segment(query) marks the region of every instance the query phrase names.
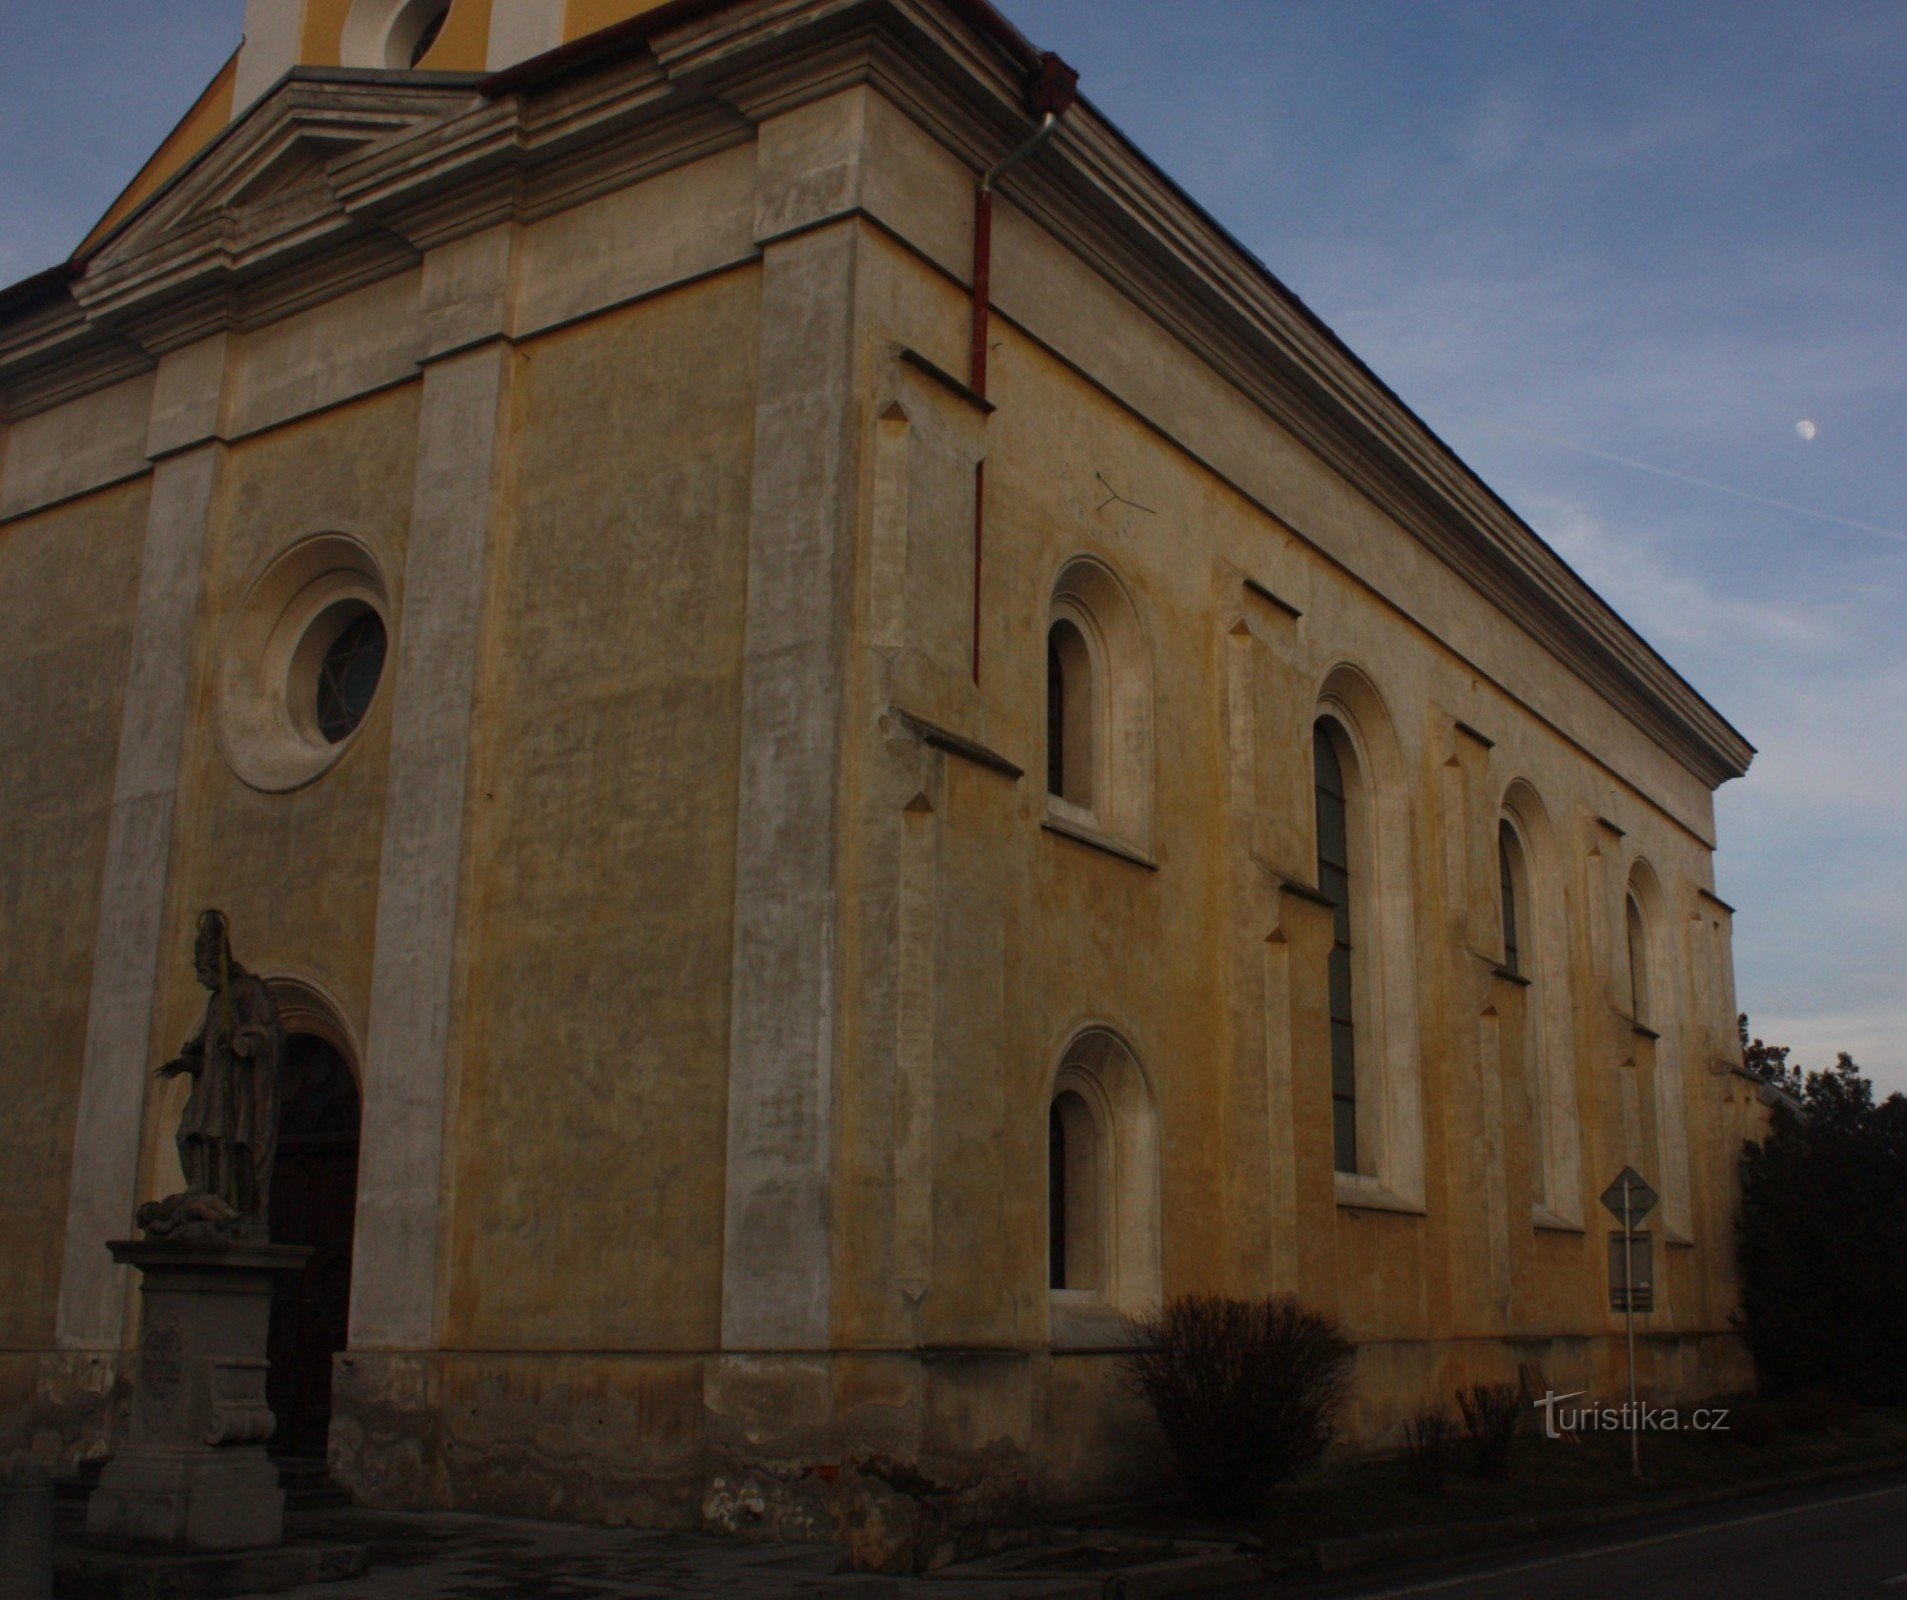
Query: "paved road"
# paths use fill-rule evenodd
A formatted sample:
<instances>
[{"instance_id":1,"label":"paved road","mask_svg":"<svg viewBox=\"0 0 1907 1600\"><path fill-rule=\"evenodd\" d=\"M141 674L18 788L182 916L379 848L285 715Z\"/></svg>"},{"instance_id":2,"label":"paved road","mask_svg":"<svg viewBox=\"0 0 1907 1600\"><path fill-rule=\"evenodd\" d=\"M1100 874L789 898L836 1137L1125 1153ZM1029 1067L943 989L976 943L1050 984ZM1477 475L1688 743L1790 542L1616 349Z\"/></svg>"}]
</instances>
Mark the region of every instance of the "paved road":
<instances>
[{"instance_id":1,"label":"paved road","mask_svg":"<svg viewBox=\"0 0 1907 1600\"><path fill-rule=\"evenodd\" d=\"M1907 1600L1907 1472L1777 1493L1450 1563L1415 1566L1355 1579L1321 1580L1279 1590L1256 1587L1224 1591L1228 1598L1285 1594L1316 1600L1527 1600L1697 1600L1718 1596L1728 1600Z\"/></svg>"}]
</instances>

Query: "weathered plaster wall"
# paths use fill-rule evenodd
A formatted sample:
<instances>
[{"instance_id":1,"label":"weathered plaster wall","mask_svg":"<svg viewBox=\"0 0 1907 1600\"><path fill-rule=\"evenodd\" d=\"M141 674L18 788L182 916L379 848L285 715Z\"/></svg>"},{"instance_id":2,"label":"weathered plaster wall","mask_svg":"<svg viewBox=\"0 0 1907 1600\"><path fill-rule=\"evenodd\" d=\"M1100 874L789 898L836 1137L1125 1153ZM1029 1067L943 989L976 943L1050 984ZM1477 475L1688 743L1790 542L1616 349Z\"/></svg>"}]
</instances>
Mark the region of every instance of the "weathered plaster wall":
<instances>
[{"instance_id":1,"label":"weathered plaster wall","mask_svg":"<svg viewBox=\"0 0 1907 1600\"><path fill-rule=\"evenodd\" d=\"M724 1118L742 613L752 420L756 275L746 269L523 346L518 354L510 510L496 565L480 703L459 1118L456 1139L447 1345L453 1348L707 1350L719 1343Z\"/></svg>"},{"instance_id":2,"label":"weathered plaster wall","mask_svg":"<svg viewBox=\"0 0 1907 1600\"><path fill-rule=\"evenodd\" d=\"M10 1355L52 1347L76 1100L81 1069L119 725L146 517L147 485L136 482L62 508L0 524L0 603L10 621L0 635L0 819L0 967L7 997L0 1007L0 1098L9 1118L8 1177L0 1201L0 1350ZM31 1369L8 1363L0 1406L8 1409L31 1385Z\"/></svg>"},{"instance_id":3,"label":"weathered plaster wall","mask_svg":"<svg viewBox=\"0 0 1907 1600\"><path fill-rule=\"evenodd\" d=\"M1356 1427L1373 1439L1425 1391L1515 1369L1512 1341L1584 1340L1576 1368L1607 1362L1621 1322L1607 1311L1600 1189L1626 1160L1656 1174L1675 1153L1674 1107L1689 1130L1693 1244L1658 1246L1662 1290L1650 1330L1664 1339L1666 1378L1710 1389L1743 1376L1725 1315L1733 1302L1729 1207L1735 1150L1759 1120L1740 1079L1716 1070L1731 1013L1711 956L1685 945L1683 923L1715 940L1709 847L1682 819L1707 823L1707 795L1631 729L1613 732L1592 757L1562 730L1610 723L1608 707L1440 574L1407 585L1454 612L1446 640L1350 572L1429 561L1325 467L1292 448L1266 491L1324 518L1315 544L1012 327L997 332L986 439L988 514L979 693L957 688L884 646L881 615L863 614L868 720L851 733L866 795L848 873L868 887L853 934L855 1068L841 1129L844 1167L873 1175L837 1214L856 1264L836 1272L864 1330L907 1326L916 1340L1045 1344L1045 1106L1062 1044L1086 1022L1113 1025L1136 1049L1159 1107L1165 1289L1296 1290L1371 1345ZM1312 880L1308 727L1327 673L1349 661L1381 697L1401 759L1418 1028L1419 1127L1392 1131L1422 1145L1426 1215L1339 1203L1330 1160L1321 913L1275 888L1275 875ZM1105 561L1129 587L1146 635L1155 683L1156 869L1044 830L1044 619L1052 578L1081 552ZM1517 778L1535 788L1556 827L1547 887L1564 899L1574 1023L1562 1063L1581 1123L1571 1231L1534 1226L1533 1121L1524 1079L1521 990L1500 979L1494 832L1503 795ZM870 246L870 381L862 425L877 440L894 380L878 369L905 345L957 369L965 301L898 249ZM897 1164L891 1120L850 1109L908 1071L910 1010L943 1020L931 1044L936 1239L926 1280L903 1286L908 1173ZM1610 905L1639 855L1673 888L1662 953L1677 1036L1651 1049L1616 1002L1623 957ZM884 693L1028 770L1017 783L939 754L909 753L876 717ZM917 833L939 908L932 938L909 935L906 882ZM1254 661L1242 728L1228 721L1227 649L1239 638ZM1134 314L1108 309L1096 322L1095 363L1113 365ZM881 496L871 494L863 603L878 611ZM1156 352L1147 381L1197 394L1187 358ZM1227 815L1240 736L1252 789L1241 821ZM1295 622L1242 589L1252 577L1304 612ZM1174 431L1198 438L1203 416L1182 398ZM958 520L911 537L967 538ZM886 1207L868 1203L888 1173L896 1192Z\"/></svg>"},{"instance_id":4,"label":"weathered plaster wall","mask_svg":"<svg viewBox=\"0 0 1907 1600\"><path fill-rule=\"evenodd\" d=\"M351 1035L365 1038L388 752L395 644L372 708L342 758L313 782L289 792L262 792L243 781L220 751L216 710L216 671L236 613L258 575L291 545L316 533L349 533L373 550L391 592L393 639L405 626L402 587L419 393L413 384L240 441L228 451L222 500L208 539L196 666L166 902L154 1059L173 1052L197 1025L205 1003L190 966L194 917L212 905L229 914L237 958L267 977L296 977L334 998ZM178 1108L157 1089L148 1096L145 1192L156 1194L169 1172L167 1144Z\"/></svg>"}]
</instances>

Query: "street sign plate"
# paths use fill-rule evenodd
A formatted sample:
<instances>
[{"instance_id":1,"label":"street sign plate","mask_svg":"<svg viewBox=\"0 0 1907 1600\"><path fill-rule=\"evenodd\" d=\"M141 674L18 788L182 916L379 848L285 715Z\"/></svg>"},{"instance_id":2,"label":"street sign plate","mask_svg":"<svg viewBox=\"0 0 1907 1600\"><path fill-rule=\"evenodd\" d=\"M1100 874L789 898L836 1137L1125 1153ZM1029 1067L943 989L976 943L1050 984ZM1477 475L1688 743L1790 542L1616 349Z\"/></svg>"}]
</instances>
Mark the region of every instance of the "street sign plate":
<instances>
[{"instance_id":1,"label":"street sign plate","mask_svg":"<svg viewBox=\"0 0 1907 1600\"><path fill-rule=\"evenodd\" d=\"M1609 1236L1610 1308L1616 1312L1630 1310L1641 1313L1653 1312L1653 1274L1652 1237L1647 1231L1628 1233L1613 1230ZM1628 1259L1625 1264L1623 1257L1625 1239L1628 1243Z\"/></svg>"},{"instance_id":2,"label":"street sign plate","mask_svg":"<svg viewBox=\"0 0 1907 1600\"><path fill-rule=\"evenodd\" d=\"M1631 1230L1658 1204L1659 1196L1632 1167L1625 1167L1601 1197L1602 1203L1624 1228Z\"/></svg>"}]
</instances>

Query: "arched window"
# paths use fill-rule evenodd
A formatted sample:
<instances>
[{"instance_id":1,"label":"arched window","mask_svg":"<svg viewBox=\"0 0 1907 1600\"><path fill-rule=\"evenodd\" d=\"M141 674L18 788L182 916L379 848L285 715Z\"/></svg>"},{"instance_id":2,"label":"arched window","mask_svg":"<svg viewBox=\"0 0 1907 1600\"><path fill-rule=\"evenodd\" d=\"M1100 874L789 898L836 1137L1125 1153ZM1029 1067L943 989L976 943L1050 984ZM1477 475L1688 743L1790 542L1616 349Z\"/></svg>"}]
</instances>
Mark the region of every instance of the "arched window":
<instances>
[{"instance_id":1,"label":"arched window","mask_svg":"<svg viewBox=\"0 0 1907 1600\"><path fill-rule=\"evenodd\" d=\"M1635 1040L1632 1061L1653 1081L1654 1171L1648 1161L1646 1124L1637 1151L1637 1165L1661 1190L1660 1224L1665 1237L1687 1244L1691 1238L1692 1221L1686 1073L1691 1036L1686 1017L1686 988L1675 945L1667 937L1671 913L1660 879L1647 859L1638 859L1630 869L1625 898L1625 935L1631 1016L1643 1035Z\"/></svg>"},{"instance_id":2,"label":"arched window","mask_svg":"<svg viewBox=\"0 0 1907 1600\"><path fill-rule=\"evenodd\" d=\"M1524 878L1521 846L1510 823L1505 820L1499 823L1498 848L1501 915L1505 970L1519 976L1524 975L1519 934L1519 922L1527 923L1527 917L1519 918L1519 898L1527 899L1526 892L1519 887L1519 880Z\"/></svg>"},{"instance_id":3,"label":"arched window","mask_svg":"<svg viewBox=\"0 0 1907 1600\"><path fill-rule=\"evenodd\" d=\"M1068 563L1055 582L1047 617L1046 706L1047 823L1057 829L1147 852L1151 849L1152 806L1151 678L1149 656L1131 597L1109 568L1095 557L1080 557Z\"/></svg>"},{"instance_id":4,"label":"arched window","mask_svg":"<svg viewBox=\"0 0 1907 1600\"><path fill-rule=\"evenodd\" d=\"M1158 1224L1159 1140L1151 1093L1133 1053L1117 1035L1096 1026L1079 1033L1065 1051L1047 1103L1047 1273L1049 1290L1068 1301L1090 1301L1133 1313L1153 1307L1160 1295Z\"/></svg>"},{"instance_id":5,"label":"arched window","mask_svg":"<svg viewBox=\"0 0 1907 1600\"><path fill-rule=\"evenodd\" d=\"M1094 689L1091 657L1085 637L1075 622L1064 615L1053 622L1048 633L1047 730L1048 794L1090 813L1093 805L1094 729Z\"/></svg>"},{"instance_id":6,"label":"arched window","mask_svg":"<svg viewBox=\"0 0 1907 1600\"><path fill-rule=\"evenodd\" d=\"M1581 1224L1580 1137L1573 1068L1573 1016L1566 953L1570 943L1551 830L1546 810L1532 787L1519 779L1505 794L1498 830L1498 868L1505 970L1524 980L1521 1049L1525 1079L1533 1218L1539 1226L1574 1228Z\"/></svg>"},{"instance_id":7,"label":"arched window","mask_svg":"<svg viewBox=\"0 0 1907 1600\"><path fill-rule=\"evenodd\" d=\"M1103 1286L1100 1255L1100 1137L1094 1113L1084 1095L1068 1089L1054 1096L1049 1117L1049 1282L1052 1289L1099 1291Z\"/></svg>"},{"instance_id":8,"label":"arched window","mask_svg":"<svg viewBox=\"0 0 1907 1600\"><path fill-rule=\"evenodd\" d=\"M1312 731L1313 784L1319 893L1331 906L1332 934L1324 971L1333 1155L1339 1203L1416 1210L1424 1204L1424 1166L1415 964L1417 943L1413 889L1410 769L1380 696L1361 671L1347 664L1334 668L1321 686Z\"/></svg>"},{"instance_id":9,"label":"arched window","mask_svg":"<svg viewBox=\"0 0 1907 1600\"><path fill-rule=\"evenodd\" d=\"M1652 1025L1653 1011L1648 923L1638 894L1631 888L1626 899L1626 937L1630 1017L1644 1026Z\"/></svg>"},{"instance_id":10,"label":"arched window","mask_svg":"<svg viewBox=\"0 0 1907 1600\"><path fill-rule=\"evenodd\" d=\"M1335 1167L1341 1173L1358 1173L1356 1033L1352 931L1353 919L1352 876L1348 806L1343 767L1332 730L1325 718L1314 724L1313 751L1317 819L1318 887L1333 906L1333 937L1327 973Z\"/></svg>"}]
</instances>

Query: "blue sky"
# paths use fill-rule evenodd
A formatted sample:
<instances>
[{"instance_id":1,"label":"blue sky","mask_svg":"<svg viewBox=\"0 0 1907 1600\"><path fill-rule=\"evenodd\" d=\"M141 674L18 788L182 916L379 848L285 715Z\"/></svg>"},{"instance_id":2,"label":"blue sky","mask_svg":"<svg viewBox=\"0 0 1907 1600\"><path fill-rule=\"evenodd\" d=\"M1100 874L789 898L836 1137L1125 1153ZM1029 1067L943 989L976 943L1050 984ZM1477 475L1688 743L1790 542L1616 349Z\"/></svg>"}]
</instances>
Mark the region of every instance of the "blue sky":
<instances>
[{"instance_id":1,"label":"blue sky","mask_svg":"<svg viewBox=\"0 0 1907 1600\"><path fill-rule=\"evenodd\" d=\"M1737 906L1737 983L1758 1030L1816 1067L1849 1048L1883 1088L1907 1088L1907 206L1907 4L1601 3L1577 0L1003 0L1015 22L1080 68L1085 92L1335 328L1460 453L1761 749L1752 774L1720 794L1719 892ZM12 281L68 252L227 54L240 33L241 0L0 0L0 281Z\"/></svg>"}]
</instances>

